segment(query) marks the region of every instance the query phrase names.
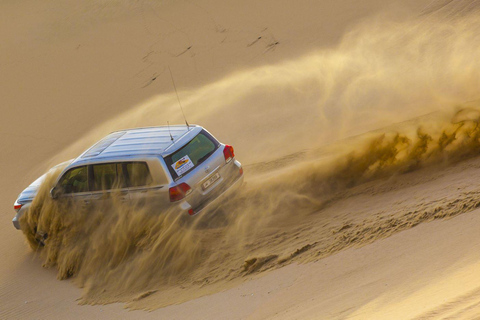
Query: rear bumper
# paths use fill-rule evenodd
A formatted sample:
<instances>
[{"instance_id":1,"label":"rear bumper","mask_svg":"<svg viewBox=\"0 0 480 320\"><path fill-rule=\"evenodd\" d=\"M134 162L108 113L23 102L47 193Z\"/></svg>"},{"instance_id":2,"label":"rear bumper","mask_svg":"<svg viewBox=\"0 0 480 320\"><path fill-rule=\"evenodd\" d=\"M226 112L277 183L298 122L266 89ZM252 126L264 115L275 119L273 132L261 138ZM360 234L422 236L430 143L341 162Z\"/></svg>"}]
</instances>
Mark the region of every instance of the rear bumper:
<instances>
[{"instance_id":1,"label":"rear bumper","mask_svg":"<svg viewBox=\"0 0 480 320\"><path fill-rule=\"evenodd\" d=\"M244 175L242 173L230 186L229 188L225 190L216 197L205 202L196 207L192 207L188 202L183 202L180 209L188 215L193 215L189 214L189 210L193 209L194 213L192 214L197 215L206 211L210 208L212 208L220 204L220 202L236 192L240 188L243 183L244 179Z\"/></svg>"},{"instance_id":2,"label":"rear bumper","mask_svg":"<svg viewBox=\"0 0 480 320\"><path fill-rule=\"evenodd\" d=\"M209 207L212 206L218 205L221 201L230 196L234 194L241 186L243 184L244 178L243 173L231 186L216 198L210 202L205 205L200 207L195 210L197 214L200 213Z\"/></svg>"},{"instance_id":3,"label":"rear bumper","mask_svg":"<svg viewBox=\"0 0 480 320\"><path fill-rule=\"evenodd\" d=\"M194 209L194 214L196 215L201 213L217 205L223 200L233 194L240 188L243 183L244 178L243 173L231 186L217 197L211 201Z\"/></svg>"}]
</instances>

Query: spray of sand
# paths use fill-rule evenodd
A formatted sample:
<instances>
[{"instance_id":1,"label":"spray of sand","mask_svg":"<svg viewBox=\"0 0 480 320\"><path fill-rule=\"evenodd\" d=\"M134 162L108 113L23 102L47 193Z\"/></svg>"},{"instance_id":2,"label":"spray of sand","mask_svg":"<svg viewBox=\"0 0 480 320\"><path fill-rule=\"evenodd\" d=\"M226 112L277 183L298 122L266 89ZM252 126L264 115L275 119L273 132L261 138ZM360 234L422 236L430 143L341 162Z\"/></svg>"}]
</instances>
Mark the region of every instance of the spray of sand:
<instances>
[{"instance_id":1,"label":"spray of sand","mask_svg":"<svg viewBox=\"0 0 480 320\"><path fill-rule=\"evenodd\" d=\"M221 140L236 145L237 156L248 163L246 172L247 184L239 194L208 213L186 222L174 212L157 212L145 205L120 203L113 193L102 206L81 209L75 204L50 199L48 193L55 178L55 172L49 176L21 223L28 240L44 259L47 266L57 268L61 279L71 277L84 289L83 303L131 302L133 307L152 308L183 301L209 292L213 285L283 265L311 248L311 244L289 251L288 240L297 225L315 215L321 217L322 210L348 196L347 190L366 182L390 177L434 165L445 165L476 155L480 150L480 115L474 107L459 106L459 102L477 99L479 83L480 23L473 16L444 22L439 17L399 24L381 19L350 32L337 49L315 53L297 60L240 73L200 89L180 92L185 110L191 121L204 125ZM181 122L175 94L156 97L93 131L59 156L65 158L112 129L161 124L167 120ZM442 111L432 116L395 126L390 125L433 111ZM45 246L40 248L35 238L46 235ZM346 247L333 242L330 254ZM364 132L371 132L360 137L341 140ZM150 305L136 302L150 300L157 301ZM329 153L328 159L317 156ZM377 130L389 125L389 130ZM267 163L268 170L260 170ZM331 232L320 228L319 232Z\"/></svg>"},{"instance_id":2,"label":"spray of sand","mask_svg":"<svg viewBox=\"0 0 480 320\"><path fill-rule=\"evenodd\" d=\"M478 98L480 62L477 58L480 52L479 24L475 14L452 20L443 19L438 16L423 16L419 19L399 23L389 16L371 19L347 33L336 48L314 52L296 59L235 73L223 79L200 88L185 89L179 79L175 80L184 110L189 122L203 125L221 140L232 144L243 163L250 163L274 159L303 149L307 149L387 126L438 110L448 110L454 105ZM101 137L114 130L131 127L165 125L169 121L173 123L184 123L174 92L154 97L95 129L52 160L56 163L75 156Z\"/></svg>"},{"instance_id":3,"label":"spray of sand","mask_svg":"<svg viewBox=\"0 0 480 320\"><path fill-rule=\"evenodd\" d=\"M345 198L345 191L369 181L416 170L424 166L445 165L476 155L480 152L480 111L473 109L462 109L455 113L451 123L442 122L426 131L420 127L412 134L393 132L381 134L372 139L358 138L357 142L365 145L358 151L353 151L332 163L309 161L257 176L251 180L236 197L227 200L213 211L186 221L173 212L159 212L145 205L121 203L115 194L109 195L107 201L93 208L80 208L77 202L52 200L49 196L49 191L59 172L51 173L35 199L31 209L22 221L22 227L32 247L39 251L47 267L57 267L59 279L73 277L78 285L85 288L84 302L92 303L137 300L159 290L182 285L186 287L234 279L246 275L280 266L309 247L285 254L280 247L268 247L271 236L289 233L291 226L312 214L317 214L327 207ZM38 240L45 235L45 247L40 247Z\"/></svg>"}]
</instances>

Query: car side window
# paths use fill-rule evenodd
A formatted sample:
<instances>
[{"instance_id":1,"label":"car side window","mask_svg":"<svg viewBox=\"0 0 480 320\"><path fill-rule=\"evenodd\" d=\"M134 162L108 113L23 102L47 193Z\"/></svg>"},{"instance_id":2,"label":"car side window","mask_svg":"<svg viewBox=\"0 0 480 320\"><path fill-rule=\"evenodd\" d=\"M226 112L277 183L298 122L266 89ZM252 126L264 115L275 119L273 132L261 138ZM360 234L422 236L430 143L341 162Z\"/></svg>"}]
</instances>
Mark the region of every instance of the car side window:
<instances>
[{"instance_id":1,"label":"car side window","mask_svg":"<svg viewBox=\"0 0 480 320\"><path fill-rule=\"evenodd\" d=\"M74 168L66 172L61 179L59 183L60 186L63 190L63 192L68 194L71 193L88 192L88 173L87 166L82 166L80 167Z\"/></svg>"},{"instance_id":2,"label":"car side window","mask_svg":"<svg viewBox=\"0 0 480 320\"><path fill-rule=\"evenodd\" d=\"M92 166L93 174L93 191L117 189L125 187L123 169L122 165L119 163L108 163L104 164L96 164Z\"/></svg>"},{"instance_id":3,"label":"car side window","mask_svg":"<svg viewBox=\"0 0 480 320\"><path fill-rule=\"evenodd\" d=\"M144 162L130 162L126 164L126 170L128 174L129 180L128 187L137 187L146 186L152 183L152 178L150 172L146 163Z\"/></svg>"}]
</instances>

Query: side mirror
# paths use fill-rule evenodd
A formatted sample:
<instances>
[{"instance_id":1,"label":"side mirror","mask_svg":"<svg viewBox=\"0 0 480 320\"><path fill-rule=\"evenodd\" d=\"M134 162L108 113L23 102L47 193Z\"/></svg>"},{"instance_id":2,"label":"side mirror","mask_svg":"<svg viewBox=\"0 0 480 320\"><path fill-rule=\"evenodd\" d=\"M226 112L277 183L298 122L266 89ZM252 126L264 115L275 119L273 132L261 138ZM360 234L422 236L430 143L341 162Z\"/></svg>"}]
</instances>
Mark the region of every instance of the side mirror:
<instances>
[{"instance_id":1,"label":"side mirror","mask_svg":"<svg viewBox=\"0 0 480 320\"><path fill-rule=\"evenodd\" d=\"M56 186L50 190L50 195L52 199L57 199L58 197L61 193L61 189Z\"/></svg>"}]
</instances>

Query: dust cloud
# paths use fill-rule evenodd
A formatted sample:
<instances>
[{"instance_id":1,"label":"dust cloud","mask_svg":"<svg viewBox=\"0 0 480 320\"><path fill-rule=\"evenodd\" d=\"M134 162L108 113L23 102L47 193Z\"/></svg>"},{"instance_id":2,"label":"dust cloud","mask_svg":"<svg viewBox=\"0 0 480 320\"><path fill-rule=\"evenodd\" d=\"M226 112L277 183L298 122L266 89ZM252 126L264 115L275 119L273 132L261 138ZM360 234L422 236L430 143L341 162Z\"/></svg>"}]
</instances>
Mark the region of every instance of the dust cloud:
<instances>
[{"instance_id":1,"label":"dust cloud","mask_svg":"<svg viewBox=\"0 0 480 320\"><path fill-rule=\"evenodd\" d=\"M179 91L189 121L203 125L222 141L234 145L238 159L245 164L246 184L238 194L207 213L186 220L173 212L159 212L140 204L121 204L114 193L100 206L82 209L78 204L51 200L49 191L59 172L51 173L42 186L30 209L21 221L27 239L49 267L57 268L59 279L70 278L84 290L83 303L127 302L130 307L150 309L180 302L215 291L215 284L231 283L260 272L281 266L311 251L321 241L311 242L311 233L302 233L299 227L308 222L319 239L326 239L322 250L310 255L311 260L339 251L351 243L332 236L331 223L326 222L325 210L348 199L356 187L434 166L444 167L479 154L480 148L480 104L476 102L480 80L480 21L471 15L442 20L439 16L423 16L415 20L399 23L383 15L350 31L337 48L316 52L299 59L237 73L225 79L198 89ZM56 157L64 159L73 155L112 129L182 122L174 93L156 97L94 130ZM369 230L368 242L373 240L388 223ZM343 224L334 233L356 230L349 224ZM45 247L38 244L38 237L44 237Z\"/></svg>"},{"instance_id":2,"label":"dust cloud","mask_svg":"<svg viewBox=\"0 0 480 320\"><path fill-rule=\"evenodd\" d=\"M271 160L302 150L322 145L440 110L449 110L453 106L478 98L479 75L479 23L474 15L451 20L442 19L436 16L423 16L415 20L399 22L388 16L381 16L370 20L347 33L337 48L323 50L292 60L235 73L219 81L200 88L186 89L176 80L180 99L189 122L201 124L220 139L233 145L240 159L247 163ZM156 96L106 123L85 136L75 145L61 153L62 159L72 157L109 132L123 128L164 125L171 123L184 123L175 93Z\"/></svg>"}]
</instances>

